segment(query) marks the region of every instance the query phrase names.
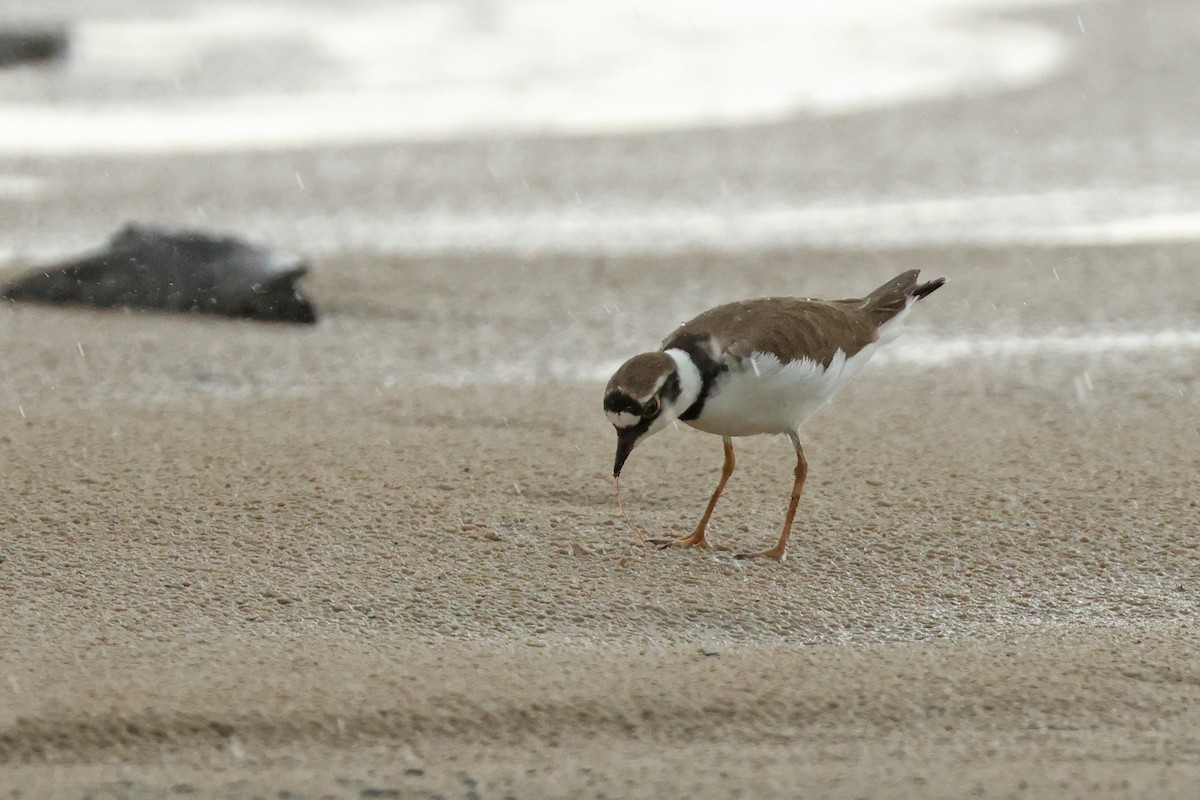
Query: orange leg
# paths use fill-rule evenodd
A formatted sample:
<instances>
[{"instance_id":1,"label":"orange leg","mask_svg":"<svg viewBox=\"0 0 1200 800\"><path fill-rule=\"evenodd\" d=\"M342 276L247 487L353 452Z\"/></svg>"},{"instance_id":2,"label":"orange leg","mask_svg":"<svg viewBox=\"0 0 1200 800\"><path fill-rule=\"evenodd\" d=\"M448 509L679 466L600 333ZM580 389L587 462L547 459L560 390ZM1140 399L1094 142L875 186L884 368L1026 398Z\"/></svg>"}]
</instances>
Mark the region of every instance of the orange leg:
<instances>
[{"instance_id":1,"label":"orange leg","mask_svg":"<svg viewBox=\"0 0 1200 800\"><path fill-rule=\"evenodd\" d=\"M808 468L798 436L794 434L789 434L796 451L797 460L794 473L795 480L785 521L781 534L777 543L770 549L758 552L745 554L737 554L734 558L743 559L764 557L779 561L783 561L786 556L787 545L798 504L807 475Z\"/></svg>"},{"instance_id":2,"label":"orange leg","mask_svg":"<svg viewBox=\"0 0 1200 800\"><path fill-rule=\"evenodd\" d=\"M662 548L672 546L695 547L707 548L711 546L706 538L706 529L717 502L734 470L736 463L732 442L729 437L723 437L724 451L724 461L720 480L697 527L690 535L676 539L654 539L649 542Z\"/></svg>"}]
</instances>

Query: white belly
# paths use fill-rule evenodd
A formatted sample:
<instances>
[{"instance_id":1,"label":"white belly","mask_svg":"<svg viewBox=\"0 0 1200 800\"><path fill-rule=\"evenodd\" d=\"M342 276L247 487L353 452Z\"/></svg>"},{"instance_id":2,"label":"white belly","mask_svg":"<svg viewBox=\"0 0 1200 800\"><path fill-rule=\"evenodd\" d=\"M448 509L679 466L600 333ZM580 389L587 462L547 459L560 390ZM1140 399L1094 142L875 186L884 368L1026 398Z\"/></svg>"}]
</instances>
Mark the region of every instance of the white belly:
<instances>
[{"instance_id":1,"label":"white belly","mask_svg":"<svg viewBox=\"0 0 1200 800\"><path fill-rule=\"evenodd\" d=\"M700 417L687 423L698 430L725 436L796 433L805 420L836 395L845 384L870 358L879 343L872 343L848 359L840 350L827 368L816 362L805 360L783 364L772 354L757 353L724 375L706 400Z\"/></svg>"}]
</instances>

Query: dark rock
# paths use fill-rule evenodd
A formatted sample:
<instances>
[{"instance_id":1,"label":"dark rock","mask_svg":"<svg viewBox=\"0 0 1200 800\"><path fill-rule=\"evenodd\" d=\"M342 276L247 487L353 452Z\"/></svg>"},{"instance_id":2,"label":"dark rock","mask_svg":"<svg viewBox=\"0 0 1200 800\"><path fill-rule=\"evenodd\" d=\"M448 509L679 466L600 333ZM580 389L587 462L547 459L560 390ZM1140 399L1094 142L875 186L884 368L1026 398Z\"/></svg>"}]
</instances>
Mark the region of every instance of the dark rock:
<instances>
[{"instance_id":1,"label":"dark rock","mask_svg":"<svg viewBox=\"0 0 1200 800\"><path fill-rule=\"evenodd\" d=\"M65 30L0 30L0 67L42 62L59 59L66 54L68 47L68 37Z\"/></svg>"},{"instance_id":2,"label":"dark rock","mask_svg":"<svg viewBox=\"0 0 1200 800\"><path fill-rule=\"evenodd\" d=\"M230 237L220 237L197 231L162 229L130 224L113 236L105 250L72 261L33 270L0 289L0 297L16 301L155 309L167 311L208 313L256 320L313 323L317 320L316 310L295 284L308 268L299 258L269 251Z\"/></svg>"}]
</instances>

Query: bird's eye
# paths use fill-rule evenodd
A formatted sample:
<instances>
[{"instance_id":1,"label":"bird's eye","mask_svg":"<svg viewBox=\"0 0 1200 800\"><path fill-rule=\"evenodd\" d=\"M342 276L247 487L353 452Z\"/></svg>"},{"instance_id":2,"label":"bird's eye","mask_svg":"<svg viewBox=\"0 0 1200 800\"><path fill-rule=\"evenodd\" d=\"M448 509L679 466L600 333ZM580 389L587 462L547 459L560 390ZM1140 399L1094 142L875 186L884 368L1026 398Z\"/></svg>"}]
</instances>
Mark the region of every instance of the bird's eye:
<instances>
[{"instance_id":1,"label":"bird's eye","mask_svg":"<svg viewBox=\"0 0 1200 800\"><path fill-rule=\"evenodd\" d=\"M660 406L660 397L655 396L645 403L643 413L643 417L648 417L653 416L658 413Z\"/></svg>"}]
</instances>

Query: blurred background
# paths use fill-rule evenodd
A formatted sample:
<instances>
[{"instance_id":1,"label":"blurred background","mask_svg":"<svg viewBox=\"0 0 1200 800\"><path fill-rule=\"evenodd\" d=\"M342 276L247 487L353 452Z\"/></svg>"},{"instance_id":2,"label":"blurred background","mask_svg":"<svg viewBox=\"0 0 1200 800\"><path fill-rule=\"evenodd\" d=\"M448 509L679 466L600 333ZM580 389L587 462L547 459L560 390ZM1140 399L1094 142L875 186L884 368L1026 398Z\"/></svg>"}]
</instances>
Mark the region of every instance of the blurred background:
<instances>
[{"instance_id":1,"label":"blurred background","mask_svg":"<svg viewBox=\"0 0 1200 800\"><path fill-rule=\"evenodd\" d=\"M41 258L89 246L127 219L216 227L315 255L348 249L410 254L457 252L650 252L790 246L873 246L1001 243L1084 244L1191 238L1200 222L1195 119L1198 17L1188 0L915 0L680 2L664 0L460 0L236 2L8 0L0 12L0 30L61 29L70 43L60 58L0 71L0 260Z\"/></svg>"}]
</instances>

